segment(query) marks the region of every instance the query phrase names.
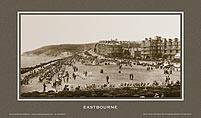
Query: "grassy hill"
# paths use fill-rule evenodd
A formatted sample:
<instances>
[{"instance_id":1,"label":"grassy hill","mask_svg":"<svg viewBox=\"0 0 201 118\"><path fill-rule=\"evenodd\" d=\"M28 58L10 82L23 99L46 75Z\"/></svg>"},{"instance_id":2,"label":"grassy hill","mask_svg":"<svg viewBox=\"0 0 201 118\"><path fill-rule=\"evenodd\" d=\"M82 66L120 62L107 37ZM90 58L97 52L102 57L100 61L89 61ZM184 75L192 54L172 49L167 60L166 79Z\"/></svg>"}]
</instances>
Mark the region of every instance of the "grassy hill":
<instances>
[{"instance_id":1,"label":"grassy hill","mask_svg":"<svg viewBox=\"0 0 201 118\"><path fill-rule=\"evenodd\" d=\"M87 44L69 44L53 45L45 46L34 50L23 53L22 55L35 55L40 56L38 55L53 56L57 56L65 52L68 52L74 54L72 53L83 52L81 51L92 49L94 47L95 43L89 43Z\"/></svg>"}]
</instances>

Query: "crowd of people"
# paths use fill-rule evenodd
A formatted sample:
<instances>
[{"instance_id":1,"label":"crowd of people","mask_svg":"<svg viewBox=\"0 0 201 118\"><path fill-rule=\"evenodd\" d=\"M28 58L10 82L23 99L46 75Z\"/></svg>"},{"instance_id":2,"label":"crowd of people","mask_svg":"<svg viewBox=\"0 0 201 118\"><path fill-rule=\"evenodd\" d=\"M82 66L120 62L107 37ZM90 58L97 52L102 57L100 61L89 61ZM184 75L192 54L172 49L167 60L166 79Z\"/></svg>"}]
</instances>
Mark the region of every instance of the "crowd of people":
<instances>
[{"instance_id":1,"label":"crowd of people","mask_svg":"<svg viewBox=\"0 0 201 118\"><path fill-rule=\"evenodd\" d=\"M69 84L69 80L71 79L72 81L78 79L78 77L84 79L86 79L88 75L88 71L86 69L81 76L79 72L79 68L75 63L80 61L83 65L86 61L90 61L93 63L95 60L95 58L89 58L90 60L87 59L87 57L83 57L79 55L74 55L72 56L61 59L58 59L58 60L51 63L46 64L48 65L43 65L36 69L30 71L24 74L22 79L21 82L22 86L23 84L27 85L32 78L37 77L39 83L42 83L44 93L46 90L47 92L47 84L51 84L52 88L54 88L57 93L58 89L58 86L63 86L63 91L85 90L100 89L116 88L127 87L137 87L156 86L156 82L151 84L149 83L142 83L144 82L138 83L133 82L135 81L128 83L128 82L117 84L111 83L110 81L110 77L109 75L105 75L105 83L103 84L90 84L90 83L83 86L79 85L73 85ZM175 83L171 81L170 75L173 74L174 68L170 63L169 66L164 66L164 63L152 63L136 61L128 60L124 61L120 60L116 60L115 62L118 68L117 74L118 73L122 73L122 71L125 66L129 66L132 68L136 66L143 66L148 72L157 69L163 69L166 76L166 78L164 78L164 82L160 85L168 86ZM130 73L128 77L129 80L135 80L135 78L134 73ZM110 60L105 60L98 63L99 64L103 63L106 65L110 65ZM105 69L100 69L100 74L106 74L104 73ZM69 72L69 68L73 69L71 71L73 72ZM111 61L112 64L115 61ZM52 78L54 77L55 79Z\"/></svg>"}]
</instances>

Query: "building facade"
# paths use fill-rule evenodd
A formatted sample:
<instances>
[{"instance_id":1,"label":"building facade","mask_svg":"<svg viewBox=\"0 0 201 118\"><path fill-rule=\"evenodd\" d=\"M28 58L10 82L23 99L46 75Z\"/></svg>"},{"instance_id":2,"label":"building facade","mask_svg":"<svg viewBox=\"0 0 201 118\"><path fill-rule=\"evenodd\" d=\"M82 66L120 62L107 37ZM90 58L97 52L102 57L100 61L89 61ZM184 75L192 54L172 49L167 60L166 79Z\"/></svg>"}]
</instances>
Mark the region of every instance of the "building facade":
<instances>
[{"instance_id":1,"label":"building facade","mask_svg":"<svg viewBox=\"0 0 201 118\"><path fill-rule=\"evenodd\" d=\"M135 43L137 42L125 41L110 40L108 41L99 41L95 46L94 51L98 54L102 55L106 57L111 57L128 58L133 58L137 56L138 57L140 57L140 50L141 52L140 48L140 44Z\"/></svg>"},{"instance_id":2,"label":"building facade","mask_svg":"<svg viewBox=\"0 0 201 118\"><path fill-rule=\"evenodd\" d=\"M181 48L179 39L178 38L170 39L167 40L166 38L162 38L158 36L156 36L156 37L152 39L153 38L144 38L146 39L142 41L141 45L142 51L141 50L141 55L143 59L158 59L160 58L173 60L175 55L179 53L180 53Z\"/></svg>"},{"instance_id":3,"label":"building facade","mask_svg":"<svg viewBox=\"0 0 201 118\"><path fill-rule=\"evenodd\" d=\"M101 41L95 45L95 47L94 51L98 54L102 55L106 57L121 57L123 54L123 50L122 45L120 45L118 41L114 40L110 40L112 41Z\"/></svg>"},{"instance_id":4,"label":"building facade","mask_svg":"<svg viewBox=\"0 0 201 118\"><path fill-rule=\"evenodd\" d=\"M136 43L132 43L129 47L130 56L133 58L141 58L141 53L142 49L141 46L141 42L134 42Z\"/></svg>"},{"instance_id":5,"label":"building facade","mask_svg":"<svg viewBox=\"0 0 201 118\"><path fill-rule=\"evenodd\" d=\"M176 39L167 39L169 40L165 39L164 38L163 47L163 58L172 59L174 59L176 54L180 53L181 51L181 45L179 40L177 39L179 38L174 38Z\"/></svg>"},{"instance_id":6,"label":"building facade","mask_svg":"<svg viewBox=\"0 0 201 118\"><path fill-rule=\"evenodd\" d=\"M145 40L139 42L131 41L121 41L113 40L99 41L95 46L94 51L98 54L102 55L106 57L110 57L129 58L140 58L148 60L156 60L161 58L162 59L166 59L173 60L177 54L178 55L181 51L181 44L178 38L170 39L163 38L159 36L157 36L153 38L145 38Z\"/></svg>"}]
</instances>

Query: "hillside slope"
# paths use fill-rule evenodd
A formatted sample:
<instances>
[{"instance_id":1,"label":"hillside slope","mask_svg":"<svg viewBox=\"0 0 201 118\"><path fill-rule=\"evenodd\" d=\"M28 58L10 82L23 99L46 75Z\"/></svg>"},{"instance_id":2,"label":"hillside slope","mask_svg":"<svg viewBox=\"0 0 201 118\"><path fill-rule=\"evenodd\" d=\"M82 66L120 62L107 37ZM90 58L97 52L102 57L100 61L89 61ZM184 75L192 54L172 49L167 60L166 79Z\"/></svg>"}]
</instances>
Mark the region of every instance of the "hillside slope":
<instances>
[{"instance_id":1,"label":"hillside slope","mask_svg":"<svg viewBox=\"0 0 201 118\"><path fill-rule=\"evenodd\" d=\"M45 56L58 56L64 53L70 53L72 54L81 52L85 50L88 50L94 48L95 43L90 43L88 44L69 44L53 45L45 46L34 50L23 53L22 56L27 56L31 55L42 56L40 55Z\"/></svg>"}]
</instances>

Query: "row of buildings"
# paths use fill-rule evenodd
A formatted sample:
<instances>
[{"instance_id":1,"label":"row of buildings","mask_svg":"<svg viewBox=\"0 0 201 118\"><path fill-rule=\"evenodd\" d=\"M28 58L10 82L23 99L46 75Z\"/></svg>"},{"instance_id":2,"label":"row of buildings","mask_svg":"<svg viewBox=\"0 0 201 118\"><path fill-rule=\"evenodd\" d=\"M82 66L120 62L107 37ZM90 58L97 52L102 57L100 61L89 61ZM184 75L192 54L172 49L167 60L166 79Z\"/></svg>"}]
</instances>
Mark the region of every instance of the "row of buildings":
<instances>
[{"instance_id":1,"label":"row of buildings","mask_svg":"<svg viewBox=\"0 0 201 118\"><path fill-rule=\"evenodd\" d=\"M163 38L159 36L157 36L153 38L146 38L142 41L137 42L133 41L117 41L117 39L113 40L105 41L99 41L95 46L94 51L97 53L106 57L110 57L127 58L138 58L150 60L160 59L168 59L172 60L179 57L178 56L181 51L181 44L179 39L178 38L170 39Z\"/></svg>"}]
</instances>

